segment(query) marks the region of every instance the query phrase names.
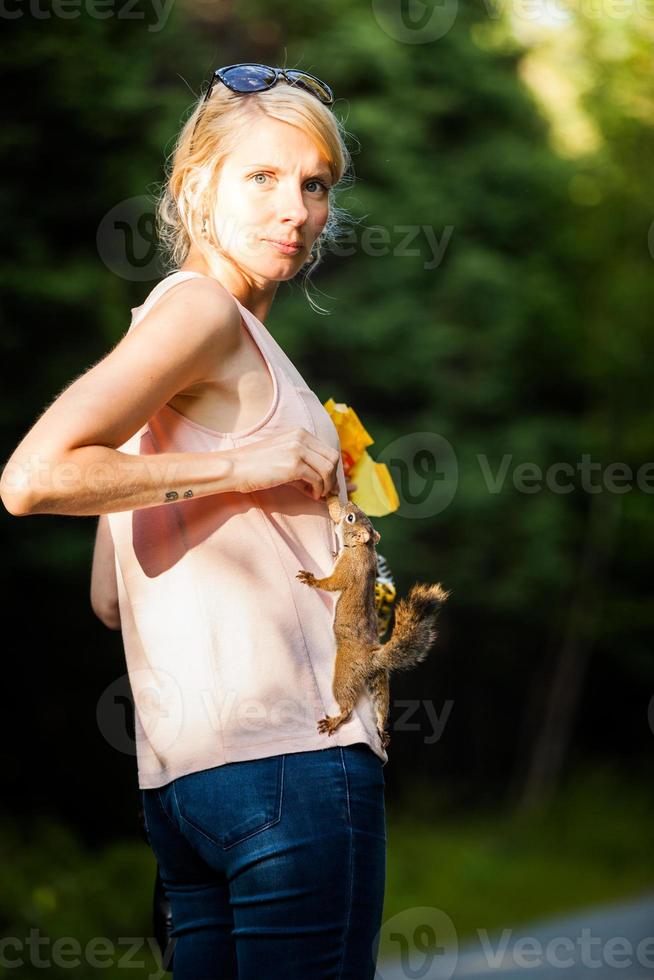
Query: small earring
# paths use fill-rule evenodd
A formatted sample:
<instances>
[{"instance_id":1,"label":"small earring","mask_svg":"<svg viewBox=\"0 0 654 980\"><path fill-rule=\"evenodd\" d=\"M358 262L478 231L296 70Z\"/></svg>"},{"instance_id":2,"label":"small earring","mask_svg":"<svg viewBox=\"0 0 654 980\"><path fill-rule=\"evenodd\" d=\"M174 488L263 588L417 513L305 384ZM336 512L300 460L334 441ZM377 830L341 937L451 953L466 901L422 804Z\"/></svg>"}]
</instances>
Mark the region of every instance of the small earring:
<instances>
[{"instance_id":1,"label":"small earring","mask_svg":"<svg viewBox=\"0 0 654 980\"><path fill-rule=\"evenodd\" d=\"M202 229L201 233L203 237L207 237L208 233L207 232L207 220L206 215L203 219Z\"/></svg>"}]
</instances>

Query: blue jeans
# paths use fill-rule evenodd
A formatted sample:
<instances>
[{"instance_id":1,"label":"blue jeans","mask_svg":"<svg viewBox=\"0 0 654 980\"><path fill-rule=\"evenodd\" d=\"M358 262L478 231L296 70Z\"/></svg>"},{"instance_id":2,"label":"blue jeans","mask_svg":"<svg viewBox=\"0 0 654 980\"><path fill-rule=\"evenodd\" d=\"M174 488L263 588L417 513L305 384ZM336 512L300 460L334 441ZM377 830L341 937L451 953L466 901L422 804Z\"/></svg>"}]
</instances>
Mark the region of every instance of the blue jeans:
<instances>
[{"instance_id":1,"label":"blue jeans","mask_svg":"<svg viewBox=\"0 0 654 980\"><path fill-rule=\"evenodd\" d=\"M146 827L171 909L174 947L173 980L374 980L386 877L386 833L383 762L364 742L232 763L185 775L157 789L141 789Z\"/></svg>"}]
</instances>

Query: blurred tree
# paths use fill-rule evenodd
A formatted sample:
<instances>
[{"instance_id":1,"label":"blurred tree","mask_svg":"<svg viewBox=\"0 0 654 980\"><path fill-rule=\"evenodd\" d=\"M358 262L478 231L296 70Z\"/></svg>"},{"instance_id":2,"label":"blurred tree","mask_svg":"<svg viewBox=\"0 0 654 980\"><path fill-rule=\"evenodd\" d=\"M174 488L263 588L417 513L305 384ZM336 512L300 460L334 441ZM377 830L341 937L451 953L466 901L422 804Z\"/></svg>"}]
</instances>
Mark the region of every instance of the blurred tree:
<instances>
[{"instance_id":1,"label":"blurred tree","mask_svg":"<svg viewBox=\"0 0 654 980\"><path fill-rule=\"evenodd\" d=\"M551 799L565 766L594 648L601 658L609 685L604 710L616 711L622 727L630 728L610 691L610 676L634 677L643 692L638 710L644 730L647 722L647 702L652 680L651 658L643 657L641 631L654 625L650 595L639 574L643 555L654 545L654 526L646 519L648 494L654 492L654 479L650 362L654 344L649 318L654 252L654 205L649 178L654 149L651 46L654 26L641 9L628 18L583 7L570 11L564 31L542 31L532 43L526 75L537 83L548 75L569 80L576 111L571 114L559 83L540 87L541 97L552 115L553 142L576 166L568 191L578 213L568 232L577 256L573 268L579 306L579 322L585 338L578 382L587 391L583 423L585 445L596 460L587 511L585 537L569 611L549 684L533 685L540 695L529 704L535 706L534 747L519 802L528 807ZM593 133L592 140L578 141L578 133Z\"/></svg>"}]
</instances>

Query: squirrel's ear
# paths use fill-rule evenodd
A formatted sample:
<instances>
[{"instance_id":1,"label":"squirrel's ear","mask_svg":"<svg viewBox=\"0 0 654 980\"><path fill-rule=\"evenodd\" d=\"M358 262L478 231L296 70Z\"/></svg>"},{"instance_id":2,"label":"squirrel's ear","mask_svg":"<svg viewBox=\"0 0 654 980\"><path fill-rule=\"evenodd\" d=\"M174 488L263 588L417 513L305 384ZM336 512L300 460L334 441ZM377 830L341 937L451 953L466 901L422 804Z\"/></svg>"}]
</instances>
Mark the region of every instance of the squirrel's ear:
<instances>
[{"instance_id":1,"label":"squirrel's ear","mask_svg":"<svg viewBox=\"0 0 654 980\"><path fill-rule=\"evenodd\" d=\"M341 517L341 507L339 499L337 495L329 495L327 498L328 511L333 522L338 523Z\"/></svg>"}]
</instances>

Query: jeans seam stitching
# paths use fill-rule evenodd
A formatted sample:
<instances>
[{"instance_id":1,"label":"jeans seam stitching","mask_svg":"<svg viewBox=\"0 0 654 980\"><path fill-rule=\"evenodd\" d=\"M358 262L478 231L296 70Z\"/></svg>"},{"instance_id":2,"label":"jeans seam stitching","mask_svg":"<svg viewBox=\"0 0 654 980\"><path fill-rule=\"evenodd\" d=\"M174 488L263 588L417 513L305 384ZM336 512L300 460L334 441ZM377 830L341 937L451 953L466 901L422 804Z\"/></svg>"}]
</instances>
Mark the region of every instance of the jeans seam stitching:
<instances>
[{"instance_id":1,"label":"jeans seam stitching","mask_svg":"<svg viewBox=\"0 0 654 980\"><path fill-rule=\"evenodd\" d=\"M277 821L281 819L283 804L284 780L285 754L282 754L281 759L281 766L279 778L279 806L278 810Z\"/></svg>"},{"instance_id":2,"label":"jeans seam stitching","mask_svg":"<svg viewBox=\"0 0 654 980\"><path fill-rule=\"evenodd\" d=\"M173 821L167 811L161 799L159 787L154 789L155 794L155 798L158 803L160 808L167 820L174 829L174 830L178 832L178 828Z\"/></svg>"},{"instance_id":3,"label":"jeans seam stitching","mask_svg":"<svg viewBox=\"0 0 654 980\"><path fill-rule=\"evenodd\" d=\"M345 925L343 939L343 945L340 964L339 967L338 980L342 980L346 949L347 945L347 938L350 926L353 891L354 857L353 859L354 839L350 801L349 784L347 770L344 757L343 748L339 747L342 766L345 777L345 782L348 818L349 844L349 868L348 895Z\"/></svg>"}]
</instances>

